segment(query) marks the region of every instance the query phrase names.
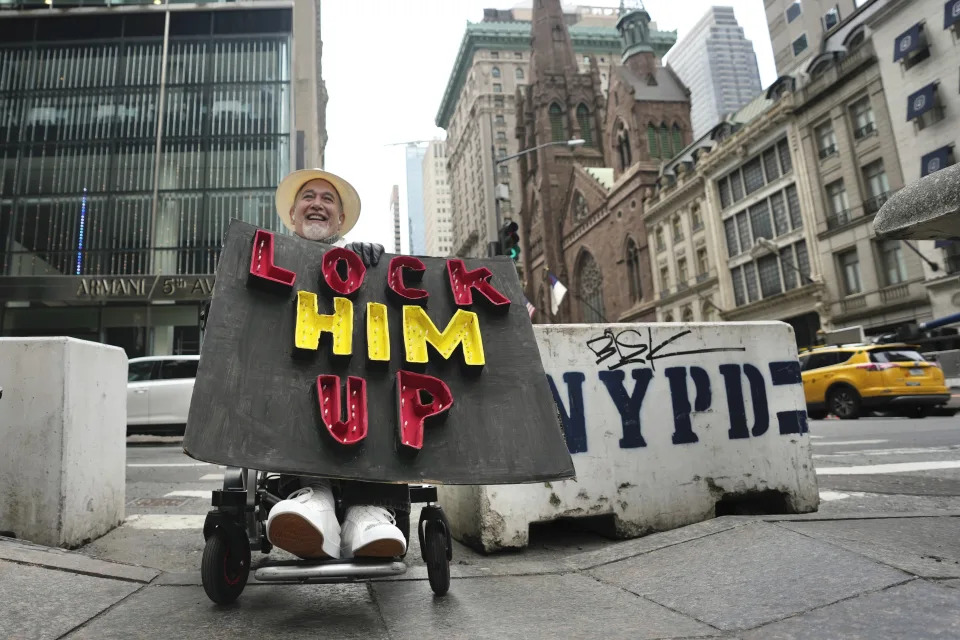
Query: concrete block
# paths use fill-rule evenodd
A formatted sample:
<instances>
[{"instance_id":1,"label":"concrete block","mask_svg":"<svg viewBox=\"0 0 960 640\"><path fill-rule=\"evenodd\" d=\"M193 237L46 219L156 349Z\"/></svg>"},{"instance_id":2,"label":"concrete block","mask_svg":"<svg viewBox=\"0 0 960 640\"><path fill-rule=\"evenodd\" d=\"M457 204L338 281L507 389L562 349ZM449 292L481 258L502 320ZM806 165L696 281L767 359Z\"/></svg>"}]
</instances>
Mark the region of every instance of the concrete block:
<instances>
[{"instance_id":1,"label":"concrete block","mask_svg":"<svg viewBox=\"0 0 960 640\"><path fill-rule=\"evenodd\" d=\"M541 356L557 403L577 476L575 480L519 485L439 487L439 496L458 540L485 551L527 546L529 523L572 517L612 515L616 536L631 537L680 527L720 515L753 511L791 513L815 512L819 503L817 481L811 457L803 393L792 327L780 322L737 323L614 325L543 325L534 327Z\"/></svg>"},{"instance_id":2,"label":"concrete block","mask_svg":"<svg viewBox=\"0 0 960 640\"><path fill-rule=\"evenodd\" d=\"M107 532L123 520L125 495L127 357L121 348L67 338L0 338L0 443L0 530L13 532L18 538L49 546L76 547Z\"/></svg>"}]
</instances>

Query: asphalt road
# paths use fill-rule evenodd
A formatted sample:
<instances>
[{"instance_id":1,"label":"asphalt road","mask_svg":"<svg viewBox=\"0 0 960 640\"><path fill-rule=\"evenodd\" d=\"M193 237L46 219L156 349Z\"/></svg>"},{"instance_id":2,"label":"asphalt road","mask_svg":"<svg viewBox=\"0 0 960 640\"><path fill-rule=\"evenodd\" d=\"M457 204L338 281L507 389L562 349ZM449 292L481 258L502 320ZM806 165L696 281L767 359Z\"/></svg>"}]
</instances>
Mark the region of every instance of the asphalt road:
<instances>
[{"instance_id":1,"label":"asphalt road","mask_svg":"<svg viewBox=\"0 0 960 640\"><path fill-rule=\"evenodd\" d=\"M903 512L960 512L960 415L916 420L893 418L867 418L856 421L824 420L810 423L811 446L820 486L822 515L864 515ZM210 491L221 486L223 468L199 462L184 455L177 438L132 437L127 442L126 524L83 548L84 553L112 560L158 568L172 572L195 572L200 565L203 550L202 527L204 516L210 508ZM611 543L605 538L560 525L534 533L525 554L549 553L552 547L595 549ZM517 561L510 556L481 556L458 544L454 554L460 563L485 565ZM421 562L415 539L407 559L410 564ZM266 557L255 554L254 563ZM269 559L279 559L276 550Z\"/></svg>"}]
</instances>

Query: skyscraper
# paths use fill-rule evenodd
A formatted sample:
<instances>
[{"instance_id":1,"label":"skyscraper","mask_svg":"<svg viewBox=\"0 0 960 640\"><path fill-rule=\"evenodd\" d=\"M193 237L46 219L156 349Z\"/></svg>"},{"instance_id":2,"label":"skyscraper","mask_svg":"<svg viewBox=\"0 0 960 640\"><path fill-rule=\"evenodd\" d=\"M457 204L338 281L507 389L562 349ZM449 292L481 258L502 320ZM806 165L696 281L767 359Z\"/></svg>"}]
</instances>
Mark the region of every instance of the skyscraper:
<instances>
[{"instance_id":1,"label":"skyscraper","mask_svg":"<svg viewBox=\"0 0 960 640\"><path fill-rule=\"evenodd\" d=\"M452 230L449 180L446 166L447 158L445 141L435 140L430 142L423 160L423 193L425 240L425 255L444 257L452 253Z\"/></svg>"},{"instance_id":2,"label":"skyscraper","mask_svg":"<svg viewBox=\"0 0 960 640\"><path fill-rule=\"evenodd\" d=\"M407 204L409 231L409 238L408 242L410 255L423 255L425 251L423 190L424 183L423 174L423 160L427 149L416 143L409 143L406 148L406 170Z\"/></svg>"},{"instance_id":3,"label":"skyscraper","mask_svg":"<svg viewBox=\"0 0 960 640\"><path fill-rule=\"evenodd\" d=\"M400 206L399 205L399 185L393 185L390 198L390 208L394 223L394 253L398 254L402 254L401 241Z\"/></svg>"},{"instance_id":4,"label":"skyscraper","mask_svg":"<svg viewBox=\"0 0 960 640\"><path fill-rule=\"evenodd\" d=\"M698 139L727 114L735 112L755 98L761 91L760 75L752 42L744 37L743 29L738 24L732 7L711 7L683 39L674 46L666 57L667 64L676 72L691 92L693 136Z\"/></svg>"},{"instance_id":5,"label":"skyscraper","mask_svg":"<svg viewBox=\"0 0 960 640\"><path fill-rule=\"evenodd\" d=\"M48 4L41 2L5 2L0 17L0 336L63 335L122 346L129 356L198 353L200 301L209 297L224 233L232 217L280 232L273 202L276 185L291 167L320 166L323 154L322 82L319 77L319 1L185 3L91 1Z\"/></svg>"}]
</instances>

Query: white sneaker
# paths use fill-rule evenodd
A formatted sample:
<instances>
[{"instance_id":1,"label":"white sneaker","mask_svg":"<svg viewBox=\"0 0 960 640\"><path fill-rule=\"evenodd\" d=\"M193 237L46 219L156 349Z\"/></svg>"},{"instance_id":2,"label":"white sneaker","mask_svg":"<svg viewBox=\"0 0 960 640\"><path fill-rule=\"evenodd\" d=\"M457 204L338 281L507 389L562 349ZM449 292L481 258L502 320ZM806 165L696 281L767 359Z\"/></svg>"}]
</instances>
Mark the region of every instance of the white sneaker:
<instances>
[{"instance_id":1,"label":"white sneaker","mask_svg":"<svg viewBox=\"0 0 960 640\"><path fill-rule=\"evenodd\" d=\"M351 558L356 556L371 557L400 557L406 552L406 542L403 534L397 526L394 515L386 508L368 505L359 505L348 508L343 526L342 543L342 557Z\"/></svg>"},{"instance_id":2,"label":"white sneaker","mask_svg":"<svg viewBox=\"0 0 960 640\"><path fill-rule=\"evenodd\" d=\"M318 482L293 493L285 500L278 503L271 509L267 523L267 537L272 544L303 559L338 558L340 553L340 526L337 520L333 495L329 484Z\"/></svg>"}]
</instances>

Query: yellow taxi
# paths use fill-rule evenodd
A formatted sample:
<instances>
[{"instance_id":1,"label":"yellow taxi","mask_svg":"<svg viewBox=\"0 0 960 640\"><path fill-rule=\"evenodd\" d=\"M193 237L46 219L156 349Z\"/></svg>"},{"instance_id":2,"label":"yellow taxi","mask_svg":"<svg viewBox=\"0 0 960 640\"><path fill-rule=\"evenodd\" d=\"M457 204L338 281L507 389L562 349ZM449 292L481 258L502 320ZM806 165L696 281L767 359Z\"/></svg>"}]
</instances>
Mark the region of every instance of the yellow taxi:
<instances>
[{"instance_id":1,"label":"yellow taxi","mask_svg":"<svg viewBox=\"0 0 960 640\"><path fill-rule=\"evenodd\" d=\"M858 419L864 411L880 410L911 417L924 417L932 408L948 403L951 397L941 369L937 363L929 362L914 347L902 344L854 345L819 347L801 353L799 358L808 414L812 419L823 419L829 413L843 419Z\"/></svg>"}]
</instances>

